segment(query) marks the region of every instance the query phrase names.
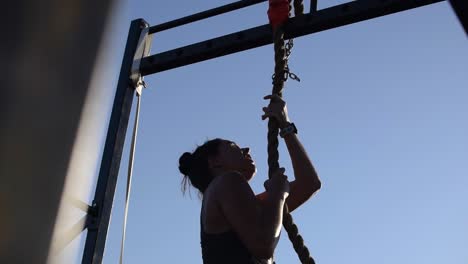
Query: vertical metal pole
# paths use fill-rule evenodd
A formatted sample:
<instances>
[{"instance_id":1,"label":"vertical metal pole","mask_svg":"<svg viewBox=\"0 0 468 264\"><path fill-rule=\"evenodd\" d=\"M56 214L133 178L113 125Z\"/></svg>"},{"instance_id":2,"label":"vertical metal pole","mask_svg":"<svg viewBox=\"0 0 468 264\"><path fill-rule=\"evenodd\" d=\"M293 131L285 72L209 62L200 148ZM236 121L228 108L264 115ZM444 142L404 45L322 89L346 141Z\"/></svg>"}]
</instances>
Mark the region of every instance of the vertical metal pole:
<instances>
[{"instance_id":1,"label":"vertical metal pole","mask_svg":"<svg viewBox=\"0 0 468 264\"><path fill-rule=\"evenodd\" d=\"M317 11L318 0L311 0L310 3L310 13L313 13Z\"/></svg>"},{"instance_id":2,"label":"vertical metal pole","mask_svg":"<svg viewBox=\"0 0 468 264\"><path fill-rule=\"evenodd\" d=\"M135 91L130 78L134 56L142 30L149 26L142 18L132 21L130 28L120 73L105 145L97 184L93 202L93 210L88 213L89 217L87 222L88 232L84 249L82 263L101 263L103 256L113 202L125 137Z\"/></svg>"},{"instance_id":3,"label":"vertical metal pole","mask_svg":"<svg viewBox=\"0 0 468 264\"><path fill-rule=\"evenodd\" d=\"M458 17L460 22L464 28L465 30L465 32L468 36L468 2L465 0L450 0L451 5L453 9Z\"/></svg>"}]
</instances>

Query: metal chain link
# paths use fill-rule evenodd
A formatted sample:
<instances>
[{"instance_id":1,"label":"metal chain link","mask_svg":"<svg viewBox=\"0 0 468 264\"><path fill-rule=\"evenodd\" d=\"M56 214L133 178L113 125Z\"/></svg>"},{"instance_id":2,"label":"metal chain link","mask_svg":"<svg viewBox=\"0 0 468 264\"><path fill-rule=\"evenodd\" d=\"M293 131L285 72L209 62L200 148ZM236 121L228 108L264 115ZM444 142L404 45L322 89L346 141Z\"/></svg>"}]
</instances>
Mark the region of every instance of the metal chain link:
<instances>
[{"instance_id":1,"label":"metal chain link","mask_svg":"<svg viewBox=\"0 0 468 264\"><path fill-rule=\"evenodd\" d=\"M276 76L275 72L272 76L272 82L273 84L278 81L282 81L284 82L288 80L288 78L296 81L300 82L300 79L295 73L291 72L288 63L289 58L292 52L293 46L294 48L294 43L293 39L289 39L288 42L286 42L284 46L285 52L285 56L284 60L285 64L284 70L281 72L282 78L278 80L277 81Z\"/></svg>"}]
</instances>

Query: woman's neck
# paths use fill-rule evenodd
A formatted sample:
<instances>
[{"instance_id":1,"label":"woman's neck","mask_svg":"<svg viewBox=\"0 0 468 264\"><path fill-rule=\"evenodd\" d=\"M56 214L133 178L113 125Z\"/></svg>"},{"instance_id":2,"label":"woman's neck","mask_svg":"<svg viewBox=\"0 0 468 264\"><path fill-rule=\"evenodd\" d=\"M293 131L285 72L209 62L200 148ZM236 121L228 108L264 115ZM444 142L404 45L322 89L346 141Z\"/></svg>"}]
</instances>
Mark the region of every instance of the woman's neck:
<instances>
[{"instance_id":1,"label":"woman's neck","mask_svg":"<svg viewBox=\"0 0 468 264\"><path fill-rule=\"evenodd\" d=\"M243 177L245 180L246 178L243 172L238 170L225 168L215 168L213 169L212 170L212 175L215 177L221 176L226 174L228 173L235 172L240 173Z\"/></svg>"}]
</instances>

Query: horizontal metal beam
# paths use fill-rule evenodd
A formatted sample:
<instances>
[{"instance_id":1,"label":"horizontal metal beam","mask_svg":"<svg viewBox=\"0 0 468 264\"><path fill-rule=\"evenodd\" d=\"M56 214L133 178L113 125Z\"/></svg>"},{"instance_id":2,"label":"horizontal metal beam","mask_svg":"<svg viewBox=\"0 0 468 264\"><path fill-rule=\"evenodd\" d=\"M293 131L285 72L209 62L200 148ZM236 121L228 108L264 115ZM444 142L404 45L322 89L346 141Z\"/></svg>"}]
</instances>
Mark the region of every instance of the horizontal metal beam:
<instances>
[{"instance_id":1,"label":"horizontal metal beam","mask_svg":"<svg viewBox=\"0 0 468 264\"><path fill-rule=\"evenodd\" d=\"M468 36L468 2L465 0L450 0L451 5L459 19L460 23L461 23L465 30L465 32Z\"/></svg>"},{"instance_id":2,"label":"horizontal metal beam","mask_svg":"<svg viewBox=\"0 0 468 264\"><path fill-rule=\"evenodd\" d=\"M149 56L143 59L140 68L143 76L172 69L230 54L254 48L270 44L272 43L272 33L270 25L268 24L246 30L201 42ZM285 39L294 38L330 29L399 12L443 1L445 0L359 0L335 6L312 13L290 19L285 26Z\"/></svg>"},{"instance_id":3,"label":"horizontal metal beam","mask_svg":"<svg viewBox=\"0 0 468 264\"><path fill-rule=\"evenodd\" d=\"M190 23L205 19L211 17L226 13L243 8L267 1L268 0L242 0L222 6L208 10L188 16L158 25L150 27L149 30L149 34L151 34Z\"/></svg>"}]
</instances>

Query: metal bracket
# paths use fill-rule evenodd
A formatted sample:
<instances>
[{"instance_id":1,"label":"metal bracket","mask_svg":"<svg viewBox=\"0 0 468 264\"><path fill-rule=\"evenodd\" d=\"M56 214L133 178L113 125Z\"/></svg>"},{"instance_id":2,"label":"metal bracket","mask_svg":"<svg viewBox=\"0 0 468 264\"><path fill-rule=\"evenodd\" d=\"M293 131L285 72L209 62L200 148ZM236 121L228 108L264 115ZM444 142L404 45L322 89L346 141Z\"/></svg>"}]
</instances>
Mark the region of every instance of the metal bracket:
<instances>
[{"instance_id":1,"label":"metal bracket","mask_svg":"<svg viewBox=\"0 0 468 264\"><path fill-rule=\"evenodd\" d=\"M87 212L87 218L85 224L85 228L89 230L96 230L97 228L97 224L98 210L99 209L97 204L93 200L93 202L92 206L89 206Z\"/></svg>"},{"instance_id":2,"label":"metal bracket","mask_svg":"<svg viewBox=\"0 0 468 264\"><path fill-rule=\"evenodd\" d=\"M134 55L133 63L131 69L131 73L130 78L133 86L137 91L137 95L141 95L142 86L145 87L142 75L140 69L141 62L145 57L149 56L152 42L152 34L149 34L149 26L150 25L146 24L140 35L140 37L138 41L137 48Z\"/></svg>"}]
</instances>

